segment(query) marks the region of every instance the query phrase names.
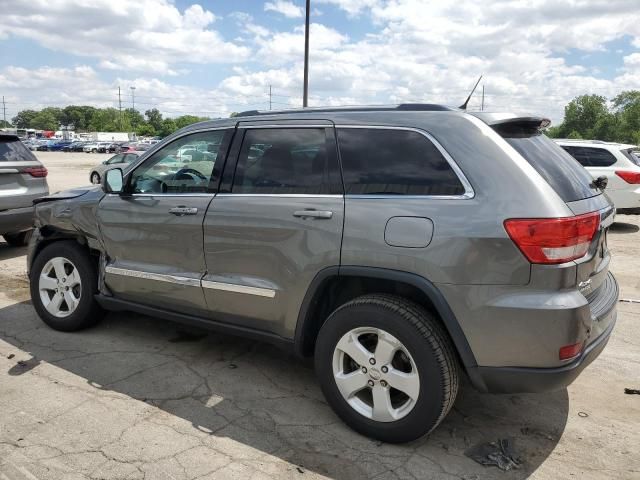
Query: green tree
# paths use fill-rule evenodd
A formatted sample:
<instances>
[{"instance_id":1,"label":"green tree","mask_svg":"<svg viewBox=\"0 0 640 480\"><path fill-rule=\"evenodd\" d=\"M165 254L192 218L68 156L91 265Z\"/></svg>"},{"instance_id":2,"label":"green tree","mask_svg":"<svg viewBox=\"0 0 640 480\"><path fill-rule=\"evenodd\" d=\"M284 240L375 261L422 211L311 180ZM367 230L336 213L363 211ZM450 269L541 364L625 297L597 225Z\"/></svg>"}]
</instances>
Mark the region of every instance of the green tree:
<instances>
[{"instance_id":1,"label":"green tree","mask_svg":"<svg viewBox=\"0 0 640 480\"><path fill-rule=\"evenodd\" d=\"M601 118L613 115L607 109L607 101L605 97L597 95L583 95L575 98L565 107L565 115L561 130L565 135L569 132L576 132L583 138L593 138L594 134L594 127Z\"/></svg>"},{"instance_id":2,"label":"green tree","mask_svg":"<svg viewBox=\"0 0 640 480\"><path fill-rule=\"evenodd\" d=\"M161 128L156 131L157 134L162 137L165 137L176 131L178 129L176 121L170 118L166 118L162 122Z\"/></svg>"},{"instance_id":3,"label":"green tree","mask_svg":"<svg viewBox=\"0 0 640 480\"><path fill-rule=\"evenodd\" d=\"M200 117L192 115L184 115L174 119L177 129L180 129L186 126L203 121L209 120L209 117Z\"/></svg>"},{"instance_id":4,"label":"green tree","mask_svg":"<svg viewBox=\"0 0 640 480\"><path fill-rule=\"evenodd\" d=\"M61 113L60 122L64 125L73 125L76 131L86 131L89 129L91 122L93 116L97 110L96 108L89 106L80 106L72 105L64 108Z\"/></svg>"},{"instance_id":5,"label":"green tree","mask_svg":"<svg viewBox=\"0 0 640 480\"><path fill-rule=\"evenodd\" d=\"M13 125L17 128L33 128L31 125L33 119L38 113L38 111L32 110L23 110L18 112L16 116L12 119Z\"/></svg>"},{"instance_id":6,"label":"green tree","mask_svg":"<svg viewBox=\"0 0 640 480\"><path fill-rule=\"evenodd\" d=\"M131 108L129 108L123 111L123 117L129 127L126 131L137 129L137 127L146 123L145 119L140 113L140 112Z\"/></svg>"},{"instance_id":7,"label":"green tree","mask_svg":"<svg viewBox=\"0 0 640 480\"><path fill-rule=\"evenodd\" d=\"M4 120L0 120L0 128L8 128L12 126L9 122Z\"/></svg>"},{"instance_id":8,"label":"green tree","mask_svg":"<svg viewBox=\"0 0 640 480\"><path fill-rule=\"evenodd\" d=\"M613 99L614 109L616 109L616 113L618 121L618 141L637 144L640 140L640 91L625 91Z\"/></svg>"},{"instance_id":9,"label":"green tree","mask_svg":"<svg viewBox=\"0 0 640 480\"><path fill-rule=\"evenodd\" d=\"M156 130L149 124L145 122L139 125L135 128L136 134L139 136L155 136L156 134Z\"/></svg>"},{"instance_id":10,"label":"green tree","mask_svg":"<svg viewBox=\"0 0 640 480\"><path fill-rule=\"evenodd\" d=\"M29 128L32 128L40 130L45 130L54 131L58 130L59 126L59 122L54 112L48 109L44 109L36 114L31 121Z\"/></svg>"},{"instance_id":11,"label":"green tree","mask_svg":"<svg viewBox=\"0 0 640 480\"><path fill-rule=\"evenodd\" d=\"M160 131L162 129L163 119L161 114L158 109L154 108L149 110L145 111L145 115L147 119L147 123L156 131Z\"/></svg>"},{"instance_id":12,"label":"green tree","mask_svg":"<svg viewBox=\"0 0 640 480\"><path fill-rule=\"evenodd\" d=\"M120 118L119 111L114 108L105 108L103 109L97 109L92 116L89 126L90 130L95 131L110 132L119 131Z\"/></svg>"}]
</instances>

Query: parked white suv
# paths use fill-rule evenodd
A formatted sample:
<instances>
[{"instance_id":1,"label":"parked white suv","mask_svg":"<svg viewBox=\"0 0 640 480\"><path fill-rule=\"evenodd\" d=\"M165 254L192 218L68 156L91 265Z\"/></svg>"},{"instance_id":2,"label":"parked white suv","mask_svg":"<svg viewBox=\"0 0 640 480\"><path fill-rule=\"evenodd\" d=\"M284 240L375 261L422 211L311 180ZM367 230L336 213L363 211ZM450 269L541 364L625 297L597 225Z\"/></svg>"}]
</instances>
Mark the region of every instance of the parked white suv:
<instances>
[{"instance_id":1,"label":"parked white suv","mask_svg":"<svg viewBox=\"0 0 640 480\"><path fill-rule=\"evenodd\" d=\"M605 191L615 205L618 213L640 213L640 159L634 151L638 151L638 146L625 144L605 142L596 140L579 140L557 139L557 143L587 169L594 179L605 175L609 181Z\"/></svg>"}]
</instances>

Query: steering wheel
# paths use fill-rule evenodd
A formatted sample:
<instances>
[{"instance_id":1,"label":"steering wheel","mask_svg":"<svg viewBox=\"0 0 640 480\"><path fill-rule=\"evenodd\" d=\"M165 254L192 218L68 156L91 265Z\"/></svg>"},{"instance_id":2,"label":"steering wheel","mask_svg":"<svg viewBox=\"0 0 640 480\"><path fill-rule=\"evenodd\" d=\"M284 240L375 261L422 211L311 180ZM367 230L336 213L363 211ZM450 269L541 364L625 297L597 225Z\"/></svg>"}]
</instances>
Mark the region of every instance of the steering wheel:
<instances>
[{"instance_id":1,"label":"steering wheel","mask_svg":"<svg viewBox=\"0 0 640 480\"><path fill-rule=\"evenodd\" d=\"M196 180L196 176L199 180L206 181L207 179L203 174L196 170L191 168L182 168L174 174L173 179L176 180Z\"/></svg>"}]
</instances>

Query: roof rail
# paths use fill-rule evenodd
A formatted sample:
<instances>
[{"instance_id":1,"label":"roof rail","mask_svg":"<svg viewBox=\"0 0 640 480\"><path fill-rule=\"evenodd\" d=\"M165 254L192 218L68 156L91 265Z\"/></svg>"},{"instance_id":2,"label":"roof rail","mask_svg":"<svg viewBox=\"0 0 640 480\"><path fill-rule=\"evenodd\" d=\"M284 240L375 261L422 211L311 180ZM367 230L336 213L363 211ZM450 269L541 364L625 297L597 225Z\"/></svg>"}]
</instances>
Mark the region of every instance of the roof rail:
<instances>
[{"instance_id":1,"label":"roof rail","mask_svg":"<svg viewBox=\"0 0 640 480\"><path fill-rule=\"evenodd\" d=\"M236 117L247 116L252 116L281 114L314 113L345 112L385 111L453 111L454 109L443 105L435 104L408 103L406 104L372 106L354 106L332 107L318 107L260 111L258 110L252 110L241 112Z\"/></svg>"},{"instance_id":2,"label":"roof rail","mask_svg":"<svg viewBox=\"0 0 640 480\"><path fill-rule=\"evenodd\" d=\"M553 139L557 141L570 142L578 142L587 143L602 144L613 143L599 140L579 139L577 139L555 138L557 139Z\"/></svg>"}]
</instances>

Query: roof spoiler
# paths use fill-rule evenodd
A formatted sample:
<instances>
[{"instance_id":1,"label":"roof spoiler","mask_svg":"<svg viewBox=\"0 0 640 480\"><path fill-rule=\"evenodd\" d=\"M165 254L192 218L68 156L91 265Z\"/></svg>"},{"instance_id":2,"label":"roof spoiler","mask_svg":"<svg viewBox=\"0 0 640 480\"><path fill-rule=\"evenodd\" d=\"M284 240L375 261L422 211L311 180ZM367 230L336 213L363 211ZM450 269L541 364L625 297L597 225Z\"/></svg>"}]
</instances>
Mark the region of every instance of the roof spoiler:
<instances>
[{"instance_id":1,"label":"roof spoiler","mask_svg":"<svg viewBox=\"0 0 640 480\"><path fill-rule=\"evenodd\" d=\"M496 113L474 112L467 112L470 114L475 116L491 127L510 126L520 126L543 129L551 125L551 120L545 117L534 115L519 115L511 113Z\"/></svg>"}]
</instances>

